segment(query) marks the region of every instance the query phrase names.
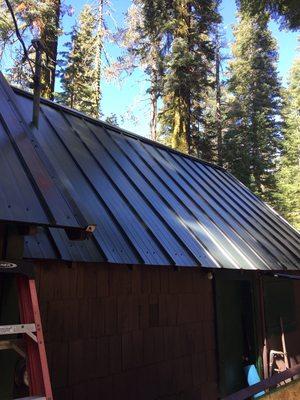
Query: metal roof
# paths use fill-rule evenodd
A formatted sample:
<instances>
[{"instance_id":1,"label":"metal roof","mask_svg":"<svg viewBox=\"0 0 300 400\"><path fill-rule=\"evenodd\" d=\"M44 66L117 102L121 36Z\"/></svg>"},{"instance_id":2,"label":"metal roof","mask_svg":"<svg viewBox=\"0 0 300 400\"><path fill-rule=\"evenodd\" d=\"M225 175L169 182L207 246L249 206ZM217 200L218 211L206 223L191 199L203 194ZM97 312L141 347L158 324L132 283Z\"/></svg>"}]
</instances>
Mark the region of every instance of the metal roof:
<instances>
[{"instance_id":1,"label":"metal roof","mask_svg":"<svg viewBox=\"0 0 300 400\"><path fill-rule=\"evenodd\" d=\"M91 221L98 226L90 240L80 242L70 241L63 230L55 227L39 229L38 235L26 238L26 258L58 258L75 261L107 261L112 263L133 264L218 267L241 269L300 269L300 234L224 169L178 152L154 142L48 101L42 101L39 128L34 134L36 143L50 162L55 174L86 220ZM15 89L17 107L28 127L31 119L32 97L24 92ZM14 185L21 181L21 176L16 176ZM20 154L15 154L16 162L20 159ZM20 215L25 213L21 208Z\"/></svg>"},{"instance_id":2,"label":"metal roof","mask_svg":"<svg viewBox=\"0 0 300 400\"><path fill-rule=\"evenodd\" d=\"M0 72L0 202L0 221L10 221L22 223L75 228L86 228L89 224L80 211L80 203L76 204L69 194L67 186L58 179L47 156L40 147L33 129L25 122L16 100L16 96Z\"/></svg>"}]
</instances>

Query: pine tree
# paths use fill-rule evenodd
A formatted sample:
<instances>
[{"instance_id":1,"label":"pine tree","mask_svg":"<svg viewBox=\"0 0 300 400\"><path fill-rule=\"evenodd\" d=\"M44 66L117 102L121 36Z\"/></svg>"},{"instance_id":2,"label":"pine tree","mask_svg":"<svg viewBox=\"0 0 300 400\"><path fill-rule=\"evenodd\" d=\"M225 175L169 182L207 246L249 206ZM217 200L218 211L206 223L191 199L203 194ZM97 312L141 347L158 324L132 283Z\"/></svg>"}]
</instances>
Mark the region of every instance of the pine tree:
<instances>
[{"instance_id":1,"label":"pine tree","mask_svg":"<svg viewBox=\"0 0 300 400\"><path fill-rule=\"evenodd\" d=\"M71 42L66 44L70 51L63 54L65 59L62 67L60 73L63 92L59 96L58 100L71 107L79 110L95 117L99 117L99 85L97 80L98 72L95 56L97 53L97 19L90 5L85 5L79 17L79 21L74 25L71 37Z\"/></svg>"},{"instance_id":2,"label":"pine tree","mask_svg":"<svg viewBox=\"0 0 300 400\"><path fill-rule=\"evenodd\" d=\"M96 108L98 111L98 116L100 113L101 91L102 60L102 56L104 41L105 28L104 27L104 0L98 0L97 14L96 21L97 28L96 39L96 56L95 60L96 78L97 89L96 90Z\"/></svg>"},{"instance_id":3,"label":"pine tree","mask_svg":"<svg viewBox=\"0 0 300 400\"><path fill-rule=\"evenodd\" d=\"M266 15L251 17L243 13L239 18L239 22L234 32L235 42L232 47L233 57L229 67L229 89L231 96L229 107L227 132L224 139L225 143L225 150L228 167L237 178L266 200L272 202L275 188L274 170L280 136L280 125L278 119L280 107L280 88L276 68L276 64L278 56L276 49L276 43L267 27L268 19Z\"/></svg>"},{"instance_id":4,"label":"pine tree","mask_svg":"<svg viewBox=\"0 0 300 400\"><path fill-rule=\"evenodd\" d=\"M43 43L44 49L41 81L42 87L42 96L48 98L53 98L57 55L57 46L60 29L59 25L61 16L64 12L68 12L68 8L62 9L60 0L45 0L41 2L34 0L11 0L10 2L13 8L23 39L27 41L27 47L30 47L30 42L33 37L39 38ZM25 61L23 51L16 50L14 64L10 70L9 77L12 83L19 84L28 89L32 82L32 72L28 75L29 68L28 61ZM4 32L4 37L1 41L2 47L8 39L15 40L15 29L10 15L7 15L7 9L1 0L1 7L4 11L5 20L7 29L9 28L8 32L2 30L0 21L0 40ZM31 58L34 60L34 53Z\"/></svg>"},{"instance_id":5,"label":"pine tree","mask_svg":"<svg viewBox=\"0 0 300 400\"><path fill-rule=\"evenodd\" d=\"M222 78L222 64L226 57L222 54L222 50L225 45L223 33L217 24L212 38L215 51L215 59L212 68L213 75L211 78L212 87L208 88L206 97L204 98L203 121L203 128L199 134L199 142L198 146L199 150L199 157L215 163L223 167L223 139L225 127L226 113L226 101L225 101L227 94L225 82Z\"/></svg>"},{"instance_id":6,"label":"pine tree","mask_svg":"<svg viewBox=\"0 0 300 400\"><path fill-rule=\"evenodd\" d=\"M287 28L292 30L296 30L300 28L300 9L298 0L237 0L237 3L243 12L246 12L253 16L258 15L267 11L275 20L279 20L280 24L282 28Z\"/></svg>"},{"instance_id":7,"label":"pine tree","mask_svg":"<svg viewBox=\"0 0 300 400\"><path fill-rule=\"evenodd\" d=\"M165 32L166 26L169 20L169 6L173 0L154 0L150 2L147 0L134 0L127 13L127 27L122 33L122 41L123 45L126 49L126 54L119 59L119 63L126 72L131 73L138 66L145 72L148 77L150 87L147 92L150 96L150 105L151 109L150 116L150 135L153 140L158 140L158 103L162 93L162 81L164 66L164 57L166 49L165 39Z\"/></svg>"},{"instance_id":8,"label":"pine tree","mask_svg":"<svg viewBox=\"0 0 300 400\"><path fill-rule=\"evenodd\" d=\"M203 112L205 107L204 102L208 89L212 85L211 78L212 65L215 54L211 34L216 23L220 22L220 17L217 11L218 1L207 0L203 1L174 0L172 4L170 21L168 23L168 36L171 40L170 50L166 58L163 93L163 101L164 105L161 114L160 122L162 127L162 133L173 147L192 154L199 154L199 139L203 132Z\"/></svg>"},{"instance_id":9,"label":"pine tree","mask_svg":"<svg viewBox=\"0 0 300 400\"><path fill-rule=\"evenodd\" d=\"M56 70L57 58L58 38L60 31L61 5L61 0L50 0L42 2L45 8L43 13L42 11L42 24L41 26L40 37L44 46L44 68L42 68L42 74L41 78L42 86L42 96L47 98L54 99L55 84Z\"/></svg>"},{"instance_id":10,"label":"pine tree","mask_svg":"<svg viewBox=\"0 0 300 400\"><path fill-rule=\"evenodd\" d=\"M277 201L278 199L277 207L280 212L300 231L300 112L300 57L294 63L291 70L288 88L284 92L284 104L282 116L283 116L284 126L283 132L284 136L283 147L283 153L280 162L279 170L277 174L278 190Z\"/></svg>"},{"instance_id":11,"label":"pine tree","mask_svg":"<svg viewBox=\"0 0 300 400\"><path fill-rule=\"evenodd\" d=\"M12 40L12 37L14 33L14 29L11 17L9 13L6 5L4 2L4 0L0 0L0 61L1 61L4 51L7 45L11 44Z\"/></svg>"}]
</instances>

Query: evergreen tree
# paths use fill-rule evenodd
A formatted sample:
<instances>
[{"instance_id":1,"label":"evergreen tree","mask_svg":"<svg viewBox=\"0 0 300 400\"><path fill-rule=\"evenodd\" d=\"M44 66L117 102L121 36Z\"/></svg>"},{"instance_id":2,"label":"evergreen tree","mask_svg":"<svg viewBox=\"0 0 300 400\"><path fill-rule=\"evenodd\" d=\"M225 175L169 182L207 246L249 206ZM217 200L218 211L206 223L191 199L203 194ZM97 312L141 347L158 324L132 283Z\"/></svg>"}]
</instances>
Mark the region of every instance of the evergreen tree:
<instances>
[{"instance_id":1,"label":"evergreen tree","mask_svg":"<svg viewBox=\"0 0 300 400\"><path fill-rule=\"evenodd\" d=\"M90 5L85 5L79 17L79 21L74 25L71 37L71 42L66 44L70 51L64 54L64 61L60 73L63 92L59 95L58 100L68 106L79 110L95 117L99 117L99 97L98 72L95 55L97 55L97 19Z\"/></svg>"},{"instance_id":2,"label":"evergreen tree","mask_svg":"<svg viewBox=\"0 0 300 400\"><path fill-rule=\"evenodd\" d=\"M226 118L226 103L225 99L227 94L225 82L221 77L222 64L225 58L221 51L225 45L223 35L218 25L212 37L215 51L215 59L212 67L213 77L211 78L212 86L208 88L207 94L204 100L205 106L203 110L203 129L199 135L199 143L197 147L199 148L199 156L204 159L216 163L221 166L223 165L223 140Z\"/></svg>"},{"instance_id":3,"label":"evergreen tree","mask_svg":"<svg viewBox=\"0 0 300 400\"><path fill-rule=\"evenodd\" d=\"M134 0L127 13L127 27L122 33L122 43L125 48L127 53L119 59L119 65L123 66L120 68L131 74L137 66L141 68L148 77L150 85L148 92L150 96L150 104L151 108L150 117L150 135L153 140L158 140L158 103L162 93L162 81L164 66L164 58L166 50L165 37L165 33L166 26L169 21L169 10L172 0L154 0L150 2L147 0Z\"/></svg>"},{"instance_id":4,"label":"evergreen tree","mask_svg":"<svg viewBox=\"0 0 300 400\"><path fill-rule=\"evenodd\" d=\"M53 98L57 55L57 49L58 37L60 33L60 18L63 13L69 11L69 7L61 8L61 0L45 0L41 2L36 0L10 0L17 21L20 28L20 32L24 40L27 39L27 45L30 46L30 42L33 37L41 39L44 47L41 81L42 85L42 96L48 98ZM19 84L28 89L32 82L32 72L28 75L29 66L28 61L24 60L23 51L16 50L14 64L10 71L9 77L12 83ZM4 14L6 25L6 31L1 28L1 21L0 24L0 46L3 48L8 39L15 42L15 29L13 24L11 15L7 16L7 8L4 3L4 0L1 0L1 9L5 10ZM31 57L34 61L34 55L31 51Z\"/></svg>"},{"instance_id":5,"label":"evergreen tree","mask_svg":"<svg viewBox=\"0 0 300 400\"><path fill-rule=\"evenodd\" d=\"M228 167L236 177L264 199L271 202L274 196L275 184L274 170L280 135L280 125L278 119L280 108L280 88L277 75L276 66L278 55L276 49L276 44L267 26L268 20L266 15L255 17L241 14L239 18L239 22L234 32L235 42L232 48L233 58L229 66L229 90L232 98L229 107L227 132L225 136L225 150Z\"/></svg>"},{"instance_id":6,"label":"evergreen tree","mask_svg":"<svg viewBox=\"0 0 300 400\"><path fill-rule=\"evenodd\" d=\"M14 31L12 20L7 8L6 3L5 5L4 0L0 0L0 61L1 61L5 47L10 44L11 44Z\"/></svg>"},{"instance_id":7,"label":"evergreen tree","mask_svg":"<svg viewBox=\"0 0 300 400\"><path fill-rule=\"evenodd\" d=\"M100 113L101 91L101 83L102 61L102 56L104 41L105 28L104 27L104 0L98 0L98 4L96 16L96 24L97 28L96 39L96 56L95 60L96 78L96 98L95 100L96 104L96 108L98 111L98 116Z\"/></svg>"},{"instance_id":8,"label":"evergreen tree","mask_svg":"<svg viewBox=\"0 0 300 400\"><path fill-rule=\"evenodd\" d=\"M280 166L277 175L278 188L277 207L280 212L300 231L300 110L300 58L297 58L292 68L288 87L284 92L284 101L283 114L284 128L283 153L280 162Z\"/></svg>"},{"instance_id":9,"label":"evergreen tree","mask_svg":"<svg viewBox=\"0 0 300 400\"><path fill-rule=\"evenodd\" d=\"M242 12L246 12L253 16L258 15L267 11L275 20L279 20L282 28L287 28L293 30L300 29L300 11L299 0L237 0L237 5L241 8Z\"/></svg>"},{"instance_id":10,"label":"evergreen tree","mask_svg":"<svg viewBox=\"0 0 300 400\"><path fill-rule=\"evenodd\" d=\"M56 69L57 59L58 38L60 31L61 5L61 0L48 0L43 2L45 9L42 13L42 23L40 31L40 37L44 46L44 68L42 68L42 74L41 79L42 85L42 89L41 93L43 97L54 99Z\"/></svg>"},{"instance_id":11,"label":"evergreen tree","mask_svg":"<svg viewBox=\"0 0 300 400\"><path fill-rule=\"evenodd\" d=\"M168 24L168 37L171 43L170 50L166 57L163 93L163 107L160 120L163 134L173 147L192 154L199 154L199 139L203 130L203 111L205 107L204 102L208 89L211 85L212 65L215 53L211 35L216 23L220 22L220 17L217 11L218 1L207 0L203 1L174 0L170 11L171 15Z\"/></svg>"}]
</instances>

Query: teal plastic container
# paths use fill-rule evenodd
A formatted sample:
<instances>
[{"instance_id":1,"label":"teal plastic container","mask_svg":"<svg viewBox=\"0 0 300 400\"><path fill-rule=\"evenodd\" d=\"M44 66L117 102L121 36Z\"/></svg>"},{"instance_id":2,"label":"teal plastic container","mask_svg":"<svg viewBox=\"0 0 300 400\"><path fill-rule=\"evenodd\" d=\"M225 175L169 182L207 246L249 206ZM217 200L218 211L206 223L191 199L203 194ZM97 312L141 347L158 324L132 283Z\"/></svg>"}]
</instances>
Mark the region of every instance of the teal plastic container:
<instances>
[{"instance_id":1,"label":"teal plastic container","mask_svg":"<svg viewBox=\"0 0 300 400\"><path fill-rule=\"evenodd\" d=\"M251 386L255 384L260 382L261 380L255 365L251 364L253 365L248 365L244 367L245 374L246 374L248 385ZM266 392L262 391L253 396L253 398L258 398L264 395L266 394L264 393Z\"/></svg>"}]
</instances>

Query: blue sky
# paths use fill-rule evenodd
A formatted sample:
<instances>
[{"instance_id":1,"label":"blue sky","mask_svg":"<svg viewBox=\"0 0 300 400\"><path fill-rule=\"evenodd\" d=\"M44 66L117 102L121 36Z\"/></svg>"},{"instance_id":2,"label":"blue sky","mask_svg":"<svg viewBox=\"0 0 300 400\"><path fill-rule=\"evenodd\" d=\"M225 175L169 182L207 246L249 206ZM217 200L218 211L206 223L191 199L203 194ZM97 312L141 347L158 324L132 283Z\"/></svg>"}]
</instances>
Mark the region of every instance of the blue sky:
<instances>
[{"instance_id":1,"label":"blue sky","mask_svg":"<svg viewBox=\"0 0 300 400\"><path fill-rule=\"evenodd\" d=\"M124 80L120 83L116 81L102 82L102 110L104 118L112 113L125 116L124 120L121 124L123 128L130 130L144 136L149 136L149 103L145 93L148 86L146 78L142 72L138 70L129 77ZM272 21L269 26L278 43L279 54L278 71L283 83L286 84L289 70L296 55L298 33L292 32L280 31L276 22ZM229 52L230 44L233 40L232 27L235 22L236 9L235 0L223 0L221 7L221 11L228 49L225 51ZM64 31L70 32L75 19L85 3L97 4L97 0L65 0L65 4L74 6L75 13L72 17L65 15L62 22ZM129 0L111 0L114 18L119 27L123 26L125 18L124 15L132 2ZM105 47L108 55L113 58L120 54L120 49L115 45L111 43L107 43ZM64 35L59 38L59 49L63 50L63 43L69 38ZM113 21L106 16L108 25L113 26Z\"/></svg>"},{"instance_id":2,"label":"blue sky","mask_svg":"<svg viewBox=\"0 0 300 400\"><path fill-rule=\"evenodd\" d=\"M120 84L116 82L103 82L102 87L103 94L102 107L102 111L105 116L114 113L127 116L122 124L123 128L130 130L144 136L149 136L149 104L145 92L147 88L147 83L143 74L139 70ZM278 43L279 56L278 69L283 84L286 84L289 70L296 55L297 43L297 37L300 33L280 31L277 22L271 21L270 27ZM235 0L223 0L221 10L228 49L229 53L230 44L233 40L232 27L235 22L236 10ZM124 25L124 14L131 4L131 0L112 0L115 13L115 18L119 26ZM73 3L76 14L86 1L82 0L78 0ZM118 54L118 50L111 44L106 47L107 52L113 55ZM133 114L134 122L129 118ZM70 21L65 21L67 26Z\"/></svg>"}]
</instances>

